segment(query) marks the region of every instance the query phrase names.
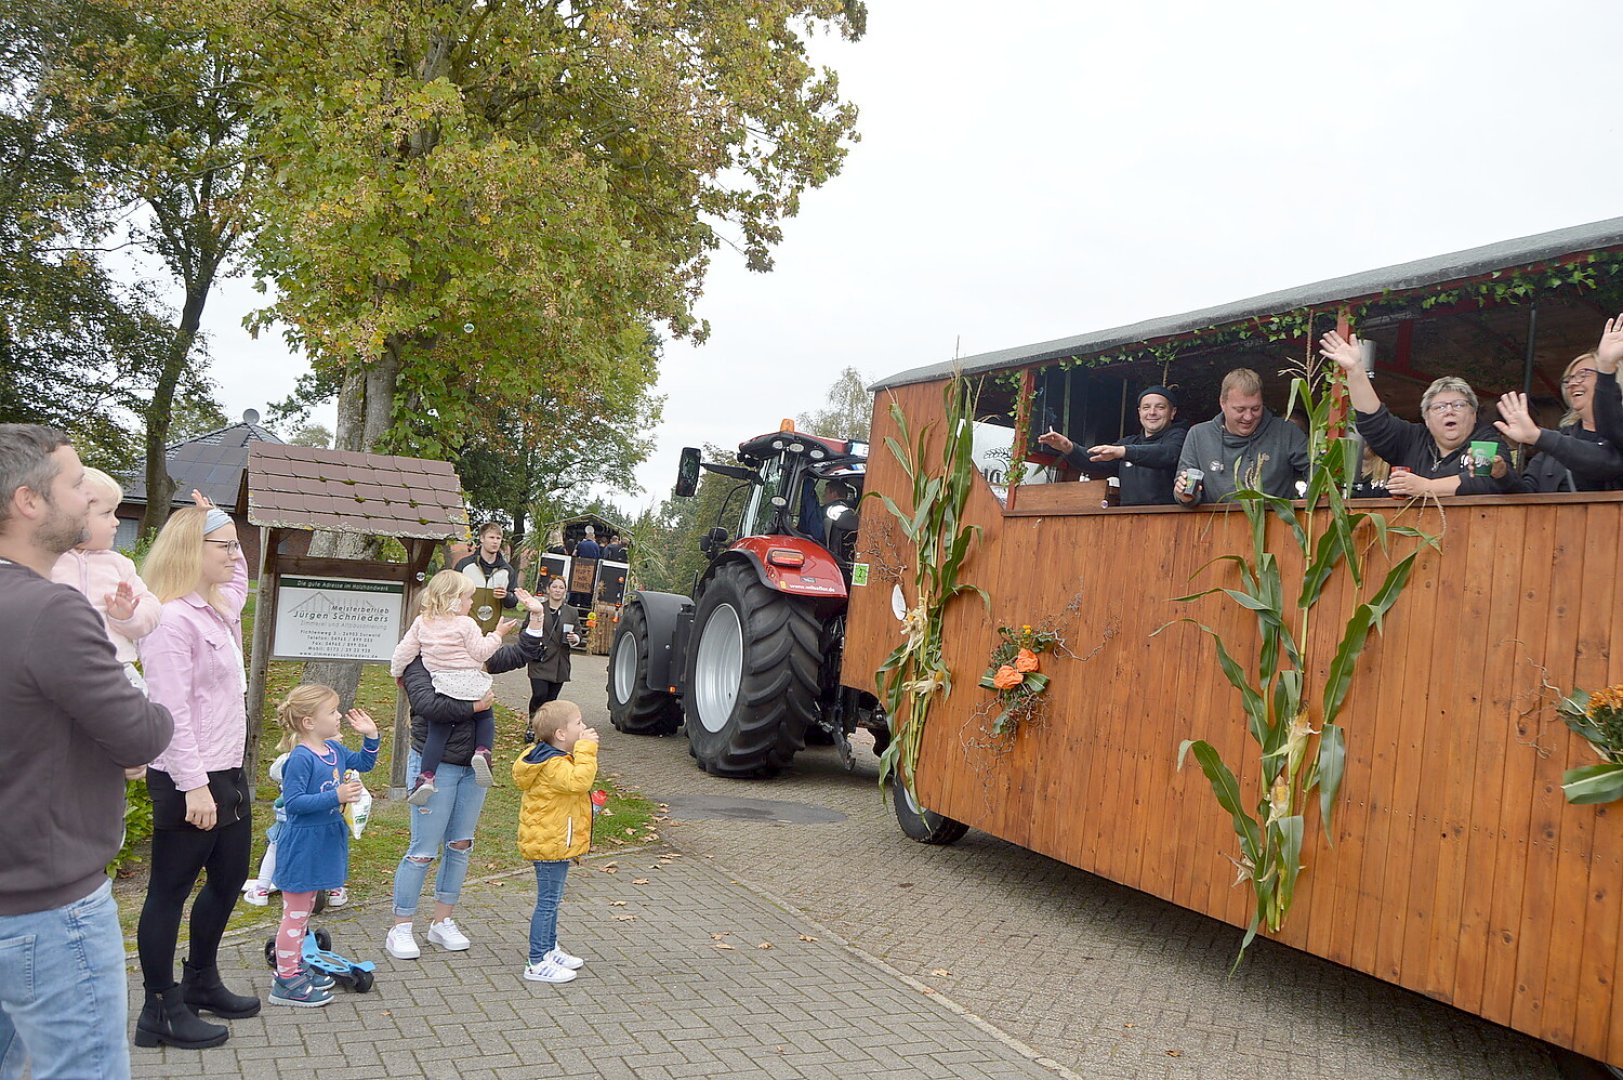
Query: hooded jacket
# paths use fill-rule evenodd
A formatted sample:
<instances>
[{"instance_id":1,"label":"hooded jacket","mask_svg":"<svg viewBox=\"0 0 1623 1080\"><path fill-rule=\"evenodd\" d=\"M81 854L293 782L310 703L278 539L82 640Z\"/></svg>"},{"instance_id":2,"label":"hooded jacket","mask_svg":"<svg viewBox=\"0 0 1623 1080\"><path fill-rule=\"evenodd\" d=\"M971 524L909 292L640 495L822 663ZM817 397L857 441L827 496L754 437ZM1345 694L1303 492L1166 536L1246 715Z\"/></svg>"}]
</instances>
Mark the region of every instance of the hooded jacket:
<instances>
[{"instance_id":1,"label":"hooded jacket","mask_svg":"<svg viewBox=\"0 0 1623 1080\"><path fill-rule=\"evenodd\" d=\"M534 743L513 765L513 780L523 794L519 813L518 846L521 856L530 861L557 861L579 857L589 851L592 827L591 787L596 778L598 742L581 740L569 754L546 742Z\"/></svg>"},{"instance_id":2,"label":"hooded jacket","mask_svg":"<svg viewBox=\"0 0 1623 1080\"><path fill-rule=\"evenodd\" d=\"M1306 435L1294 425L1265 409L1257 428L1250 436L1239 436L1228 431L1223 425L1223 413L1193 426L1184 442L1178 463L1178 471L1198 467L1204 474L1198 503L1215 503L1236 491L1236 475L1247 477L1260 467L1259 488L1267 494L1285 498L1297 498L1296 482L1306 479L1308 468L1308 445Z\"/></svg>"},{"instance_id":3,"label":"hooded jacket","mask_svg":"<svg viewBox=\"0 0 1623 1080\"><path fill-rule=\"evenodd\" d=\"M52 568L51 581L69 585L84 594L101 616L120 663L131 663L139 658L136 643L158 626L162 609L161 603L140 578L133 562L121 553L111 550L85 551L76 548L62 554ZM114 620L106 611L104 598L115 591L121 582L129 584L136 598L135 611L129 620Z\"/></svg>"},{"instance_id":4,"label":"hooded jacket","mask_svg":"<svg viewBox=\"0 0 1623 1080\"><path fill-rule=\"evenodd\" d=\"M1119 474L1121 489L1121 505L1162 505L1175 503L1172 491L1180 457L1189 429L1186 423L1175 421L1155 435L1136 434L1114 443L1126 448L1125 457L1118 462L1095 462L1088 459L1087 448L1077 445L1064 456L1066 461L1087 475Z\"/></svg>"}]
</instances>

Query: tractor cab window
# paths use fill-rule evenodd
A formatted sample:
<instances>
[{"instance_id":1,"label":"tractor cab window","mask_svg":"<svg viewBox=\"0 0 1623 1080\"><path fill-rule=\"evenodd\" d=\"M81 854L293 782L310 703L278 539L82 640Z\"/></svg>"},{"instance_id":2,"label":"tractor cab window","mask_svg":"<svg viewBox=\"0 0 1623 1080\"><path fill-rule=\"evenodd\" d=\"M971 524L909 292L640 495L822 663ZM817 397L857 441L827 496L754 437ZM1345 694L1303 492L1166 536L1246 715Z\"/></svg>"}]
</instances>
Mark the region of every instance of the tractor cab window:
<instances>
[{"instance_id":1,"label":"tractor cab window","mask_svg":"<svg viewBox=\"0 0 1623 1080\"><path fill-rule=\"evenodd\" d=\"M762 482L753 489L742 516L738 536L763 535L771 530L775 509L772 499L784 495L785 475L784 461L781 455L765 460L759 470Z\"/></svg>"}]
</instances>

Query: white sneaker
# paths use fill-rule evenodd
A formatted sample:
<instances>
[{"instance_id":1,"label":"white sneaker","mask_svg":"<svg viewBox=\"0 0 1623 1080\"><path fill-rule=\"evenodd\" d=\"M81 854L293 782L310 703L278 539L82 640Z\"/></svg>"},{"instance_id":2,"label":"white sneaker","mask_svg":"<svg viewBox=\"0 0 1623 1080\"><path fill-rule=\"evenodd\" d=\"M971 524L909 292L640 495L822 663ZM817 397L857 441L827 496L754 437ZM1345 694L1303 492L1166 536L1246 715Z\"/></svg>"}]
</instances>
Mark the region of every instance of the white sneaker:
<instances>
[{"instance_id":1,"label":"white sneaker","mask_svg":"<svg viewBox=\"0 0 1623 1080\"><path fill-rule=\"evenodd\" d=\"M543 960L573 971L581 969L586 964L584 960L565 951L560 947L555 947L545 955Z\"/></svg>"},{"instance_id":2,"label":"white sneaker","mask_svg":"<svg viewBox=\"0 0 1623 1080\"><path fill-rule=\"evenodd\" d=\"M553 953L549 953L540 961L526 965L522 978L531 981L538 981L559 984L570 982L576 978L576 971L552 962Z\"/></svg>"},{"instance_id":3,"label":"white sneaker","mask_svg":"<svg viewBox=\"0 0 1623 1080\"><path fill-rule=\"evenodd\" d=\"M460 930L453 919L448 918L442 921L431 924L427 936L429 942L450 951L463 951L470 948L471 942Z\"/></svg>"},{"instance_id":4,"label":"white sneaker","mask_svg":"<svg viewBox=\"0 0 1623 1080\"><path fill-rule=\"evenodd\" d=\"M254 880L244 885L244 902L254 906L268 906L269 889Z\"/></svg>"},{"instance_id":5,"label":"white sneaker","mask_svg":"<svg viewBox=\"0 0 1623 1080\"><path fill-rule=\"evenodd\" d=\"M392 956L398 959L418 959L421 955L421 950L416 941L412 924L408 922L395 924L389 932L386 941L386 951Z\"/></svg>"},{"instance_id":6,"label":"white sneaker","mask_svg":"<svg viewBox=\"0 0 1623 1080\"><path fill-rule=\"evenodd\" d=\"M340 887L340 888L329 890L328 897L327 906L333 908L340 908L346 905L350 901L346 887Z\"/></svg>"}]
</instances>

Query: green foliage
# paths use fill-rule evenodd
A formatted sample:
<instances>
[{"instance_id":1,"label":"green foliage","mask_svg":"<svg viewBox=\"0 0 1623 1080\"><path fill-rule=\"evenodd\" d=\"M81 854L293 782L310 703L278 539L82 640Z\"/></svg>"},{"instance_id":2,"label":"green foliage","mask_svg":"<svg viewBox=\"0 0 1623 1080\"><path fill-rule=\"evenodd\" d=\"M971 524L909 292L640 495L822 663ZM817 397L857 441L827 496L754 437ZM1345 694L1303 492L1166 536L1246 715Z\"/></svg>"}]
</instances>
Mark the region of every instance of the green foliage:
<instances>
[{"instance_id":1,"label":"green foliage","mask_svg":"<svg viewBox=\"0 0 1623 1080\"><path fill-rule=\"evenodd\" d=\"M1040 671L1040 657L1061 641L1055 630L1024 625L1017 630L1003 625L997 628L1001 640L990 655L988 667L979 680L978 686L996 691L1000 711L992 724L991 735L999 736L1011 731L1017 723L1030 716L1048 687L1051 678Z\"/></svg>"},{"instance_id":2,"label":"green foliage","mask_svg":"<svg viewBox=\"0 0 1623 1080\"><path fill-rule=\"evenodd\" d=\"M878 498L895 519L911 548L912 598L901 628L905 639L876 670L876 691L888 718L892 739L879 758L881 787L893 778L914 793L916 767L925 725L937 693L944 700L952 691L952 677L943 657L943 622L947 608L959 595L978 594L990 615L990 600L982 588L959 579L982 529L964 520L964 512L976 473L972 457L975 401L962 377L954 377L944 388L944 420L937 468L929 464L929 444L937 423L932 420L912 435L905 414L893 399L888 412L901 438L886 436L883 444L900 465L910 484L910 508L904 509L884 492L867 492L862 498Z\"/></svg>"},{"instance_id":3,"label":"green foliage","mask_svg":"<svg viewBox=\"0 0 1623 1080\"><path fill-rule=\"evenodd\" d=\"M856 367L845 367L829 390L822 408L796 417L797 430L834 439L867 441L871 436L873 397L867 390L867 381Z\"/></svg>"},{"instance_id":4,"label":"green foliage","mask_svg":"<svg viewBox=\"0 0 1623 1080\"><path fill-rule=\"evenodd\" d=\"M109 877L122 876L132 871L135 865L143 861L138 853L151 838L153 831L153 809L148 788L144 780L133 780L126 783L126 806L124 816L125 829L122 848L106 868Z\"/></svg>"},{"instance_id":5,"label":"green foliage","mask_svg":"<svg viewBox=\"0 0 1623 1080\"><path fill-rule=\"evenodd\" d=\"M1586 740L1601 759L1601 763L1567 770L1563 778L1563 791L1568 801L1574 804L1590 804L1612 802L1623 797L1623 684L1604 688L1593 694L1578 688L1558 703L1557 711L1569 728Z\"/></svg>"},{"instance_id":6,"label":"green foliage","mask_svg":"<svg viewBox=\"0 0 1623 1080\"><path fill-rule=\"evenodd\" d=\"M1250 554L1222 554L1201 569L1232 565L1239 579L1238 588L1218 586L1174 599L1189 603L1210 595L1222 595L1257 618L1259 639L1255 681L1213 628L1186 618L1212 639L1221 671L1240 696L1247 728L1260 756L1260 796L1250 811L1234 775L1209 742L1185 741L1179 749L1179 767L1192 750L1223 809L1232 816L1240 847L1239 880L1249 882L1256 900L1251 922L1240 949L1241 958L1261 926L1277 933L1288 915L1301 867L1305 801L1317 790L1322 827L1333 844L1333 819L1346 762L1345 730L1338 723L1360 654L1400 597L1423 547L1439 548L1437 539L1411 527L1388 523L1380 513L1352 509L1345 500L1360 466L1356 441L1330 436L1330 414L1337 387L1323 362L1309 359L1293 378L1289 414L1299 403L1309 422L1310 475L1302 507L1257 489L1254 478L1241 476L1234 498L1250 527ZM1377 546L1390 562L1378 588L1348 618L1317 695L1320 729L1312 728L1314 675L1322 665L1309 649L1311 618L1329 582L1343 570L1360 589L1365 583L1367 545ZM1281 525L1302 558L1300 582L1286 582L1269 536L1270 520ZM1396 536L1414 541L1409 551L1393 561L1391 542Z\"/></svg>"},{"instance_id":7,"label":"green foliage","mask_svg":"<svg viewBox=\"0 0 1623 1080\"><path fill-rule=\"evenodd\" d=\"M644 512L630 527L632 542L632 575L639 588L690 595L695 582L710 562L698 546L703 533L717 524L728 529L729 536L736 536L749 485L743 482L704 471L695 495L689 498L668 497L656 510ZM703 449L704 461L721 464L738 464L734 455L708 443Z\"/></svg>"}]
</instances>

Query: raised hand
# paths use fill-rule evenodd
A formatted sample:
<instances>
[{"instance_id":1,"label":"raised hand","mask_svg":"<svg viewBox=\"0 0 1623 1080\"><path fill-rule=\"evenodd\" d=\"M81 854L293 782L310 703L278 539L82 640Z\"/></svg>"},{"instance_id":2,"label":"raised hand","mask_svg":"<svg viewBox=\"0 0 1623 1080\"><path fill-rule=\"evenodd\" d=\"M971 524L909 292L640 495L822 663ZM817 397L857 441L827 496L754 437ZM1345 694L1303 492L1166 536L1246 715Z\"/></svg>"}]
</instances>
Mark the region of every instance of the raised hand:
<instances>
[{"instance_id":1,"label":"raised hand","mask_svg":"<svg viewBox=\"0 0 1623 1080\"><path fill-rule=\"evenodd\" d=\"M346 715L351 727L366 738L378 738L379 730L377 724L368 713L363 710L356 708L349 711Z\"/></svg>"},{"instance_id":2,"label":"raised hand","mask_svg":"<svg viewBox=\"0 0 1623 1080\"><path fill-rule=\"evenodd\" d=\"M500 620L496 628L496 633L500 636L504 637L511 633L519 624L519 620L505 619Z\"/></svg>"},{"instance_id":3,"label":"raised hand","mask_svg":"<svg viewBox=\"0 0 1623 1080\"><path fill-rule=\"evenodd\" d=\"M115 621L126 621L134 616L136 608L136 599L133 589L127 581L120 581L115 590L104 596L104 603L108 616Z\"/></svg>"},{"instance_id":4,"label":"raised hand","mask_svg":"<svg viewBox=\"0 0 1623 1080\"><path fill-rule=\"evenodd\" d=\"M1600 341L1595 350L1597 370L1606 373L1615 373L1618 369L1619 361L1623 359L1623 313L1614 318L1607 320Z\"/></svg>"},{"instance_id":5,"label":"raised hand","mask_svg":"<svg viewBox=\"0 0 1623 1080\"><path fill-rule=\"evenodd\" d=\"M1497 402L1497 409L1503 419L1494 421L1495 428L1510 441L1530 445L1537 442L1540 430L1529 415L1526 396L1514 390L1501 395Z\"/></svg>"},{"instance_id":6,"label":"raised hand","mask_svg":"<svg viewBox=\"0 0 1623 1080\"><path fill-rule=\"evenodd\" d=\"M1038 437L1037 442L1042 445L1051 449L1062 455L1069 453L1075 446L1074 442L1066 436L1053 430L1049 430Z\"/></svg>"},{"instance_id":7,"label":"raised hand","mask_svg":"<svg viewBox=\"0 0 1623 1080\"><path fill-rule=\"evenodd\" d=\"M1321 355L1334 363L1346 373L1350 374L1362 366L1362 355L1359 338L1355 335L1346 340L1334 329L1321 336Z\"/></svg>"},{"instance_id":8,"label":"raised hand","mask_svg":"<svg viewBox=\"0 0 1623 1080\"><path fill-rule=\"evenodd\" d=\"M214 508L214 504L204 495L197 489L193 489L191 493L194 503L198 508L207 509Z\"/></svg>"},{"instance_id":9,"label":"raised hand","mask_svg":"<svg viewBox=\"0 0 1623 1080\"><path fill-rule=\"evenodd\" d=\"M544 602L540 597L522 588L515 588L514 594L521 604L531 613L537 613L543 610Z\"/></svg>"}]
</instances>

